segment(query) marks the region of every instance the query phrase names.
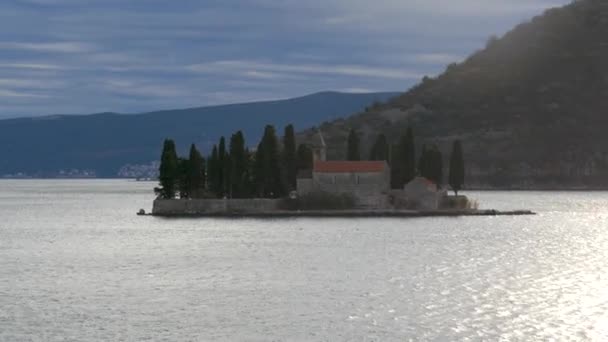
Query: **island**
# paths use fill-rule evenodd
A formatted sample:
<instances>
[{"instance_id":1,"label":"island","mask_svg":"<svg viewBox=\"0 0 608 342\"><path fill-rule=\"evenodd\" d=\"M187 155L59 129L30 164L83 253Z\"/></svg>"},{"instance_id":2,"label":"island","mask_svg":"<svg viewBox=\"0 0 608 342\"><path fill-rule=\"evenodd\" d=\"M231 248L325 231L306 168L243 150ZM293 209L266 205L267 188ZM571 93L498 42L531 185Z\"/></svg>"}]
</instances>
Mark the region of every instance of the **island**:
<instances>
[{"instance_id":1,"label":"island","mask_svg":"<svg viewBox=\"0 0 608 342\"><path fill-rule=\"evenodd\" d=\"M379 135L372 147L368 159L362 161L359 136L353 128L346 143L346 160L328 160L327 145L321 130L317 130L314 139L297 146L293 126L288 124L281 140L277 138L274 127L268 124L258 147L250 151L246 146L244 136L240 131L231 136L228 147L224 136L212 149L210 156L204 158L195 145L191 145L188 158L178 158L174 141L167 139L164 143L159 170L159 187L155 188L156 197L151 215L169 217L181 216L200 217L411 217L434 216L533 215L535 213L525 210L504 212L478 209L478 203L458 193L464 186L465 170L461 141L454 141L449 162L447 187L443 185L443 156L436 146L423 146L417 160L412 127L409 127L398 143L390 145L384 135ZM454 194L449 196L448 185ZM143 209L137 214L146 215Z\"/></svg>"}]
</instances>

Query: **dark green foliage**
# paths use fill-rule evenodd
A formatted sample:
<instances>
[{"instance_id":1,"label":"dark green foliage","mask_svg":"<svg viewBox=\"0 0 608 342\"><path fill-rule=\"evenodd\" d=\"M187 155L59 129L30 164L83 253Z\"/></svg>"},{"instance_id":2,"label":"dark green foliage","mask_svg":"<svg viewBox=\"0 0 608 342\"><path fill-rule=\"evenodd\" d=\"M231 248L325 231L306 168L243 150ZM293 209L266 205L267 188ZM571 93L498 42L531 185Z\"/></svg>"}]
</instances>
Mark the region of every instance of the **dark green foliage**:
<instances>
[{"instance_id":1,"label":"dark green foliage","mask_svg":"<svg viewBox=\"0 0 608 342\"><path fill-rule=\"evenodd\" d=\"M205 161L201 154L198 150L194 144L192 144L190 150L188 164L187 176L188 192L189 197L194 198L199 198L203 197L204 193L206 180L205 169Z\"/></svg>"},{"instance_id":2,"label":"dark green foliage","mask_svg":"<svg viewBox=\"0 0 608 342\"><path fill-rule=\"evenodd\" d=\"M361 114L348 119L331 123L323 130L327 138L346 136L349 127L356 127L367 134L385 133L389 139L396 139L410 122L415 123L417 141L436 141L447 148L446 137L458 136L467 150L466 169L476 169L475 175L467 174L467 182L504 187L570 188L580 186L592 188L607 188L608 164L606 154L608 147L608 136L605 132L608 103L607 89L608 53L608 0L579 0L561 8L552 9L520 25L500 38L491 39L486 49L482 49L444 73L412 88L383 106L382 111L393 113L390 117L376 112ZM343 148L329 143L329 156L346 157Z\"/></svg>"},{"instance_id":3,"label":"dark green foliage","mask_svg":"<svg viewBox=\"0 0 608 342\"><path fill-rule=\"evenodd\" d=\"M369 160L378 161L389 161L389 145L386 138L385 134L380 134L376 140L370 152L370 156Z\"/></svg>"},{"instance_id":4,"label":"dark green foliage","mask_svg":"<svg viewBox=\"0 0 608 342\"><path fill-rule=\"evenodd\" d=\"M408 127L405 135L401 136L399 143L393 150L391 165L392 169L392 187L398 189L403 188L403 186L411 181L416 175L415 148L412 128Z\"/></svg>"},{"instance_id":5,"label":"dark green foliage","mask_svg":"<svg viewBox=\"0 0 608 342\"><path fill-rule=\"evenodd\" d=\"M433 162L433 176L432 180L440 187L442 187L444 179L443 174L443 157L441 151L435 148L434 152L433 157L434 155Z\"/></svg>"},{"instance_id":6,"label":"dark green foliage","mask_svg":"<svg viewBox=\"0 0 608 342\"><path fill-rule=\"evenodd\" d=\"M391 187L394 189L399 189L403 188L404 183L403 176L403 172L404 170L402 154L400 150L400 144L393 144L391 150L390 167L391 165Z\"/></svg>"},{"instance_id":7,"label":"dark green foliage","mask_svg":"<svg viewBox=\"0 0 608 342\"><path fill-rule=\"evenodd\" d=\"M220 139L218 149L218 162L217 169L218 173L217 176L218 184L218 188L216 194L220 197L224 197L227 193L227 187L229 179L229 164L230 162L226 152L225 138L222 136Z\"/></svg>"},{"instance_id":8,"label":"dark green foliage","mask_svg":"<svg viewBox=\"0 0 608 342\"><path fill-rule=\"evenodd\" d=\"M283 196L285 192L281 180L280 157L280 151L275 129L272 125L267 125L265 129L263 138L258 146L255 163L255 173L256 185L259 195L266 198L275 198Z\"/></svg>"},{"instance_id":9,"label":"dark green foliage","mask_svg":"<svg viewBox=\"0 0 608 342\"><path fill-rule=\"evenodd\" d=\"M286 188L290 191L296 189L297 165L296 145L294 128L293 125L287 125L285 129L283 140L283 147L282 156L283 168L285 175Z\"/></svg>"},{"instance_id":10,"label":"dark green foliage","mask_svg":"<svg viewBox=\"0 0 608 342\"><path fill-rule=\"evenodd\" d=\"M208 188L210 192L216 195L221 191L221 182L220 178L221 170L221 165L219 162L219 154L217 145L213 145L212 152L208 160L207 166L208 172Z\"/></svg>"},{"instance_id":11,"label":"dark green foliage","mask_svg":"<svg viewBox=\"0 0 608 342\"><path fill-rule=\"evenodd\" d=\"M300 196L294 199L285 198L280 205L283 210L345 210L354 209L356 204L355 198L349 194L338 194L322 192L315 192Z\"/></svg>"},{"instance_id":12,"label":"dark green foliage","mask_svg":"<svg viewBox=\"0 0 608 342\"><path fill-rule=\"evenodd\" d=\"M161 163L159 169L159 179L160 187L155 189L155 192L162 198L167 199L171 199L175 197L177 182L178 184L179 172L178 158L173 140L167 139L164 142L161 157Z\"/></svg>"},{"instance_id":13,"label":"dark green foliage","mask_svg":"<svg viewBox=\"0 0 608 342\"><path fill-rule=\"evenodd\" d=\"M178 184L179 198L183 199L190 197L191 181L189 173L189 169L190 167L188 159L178 158Z\"/></svg>"},{"instance_id":14,"label":"dark green foliage","mask_svg":"<svg viewBox=\"0 0 608 342\"><path fill-rule=\"evenodd\" d=\"M461 142L458 140L456 140L453 145L452 151L450 159L449 172L449 178L448 182L457 196L458 196L458 191L461 190L464 183L464 179L465 175L463 155Z\"/></svg>"},{"instance_id":15,"label":"dark green foliage","mask_svg":"<svg viewBox=\"0 0 608 342\"><path fill-rule=\"evenodd\" d=\"M347 160L352 161L358 161L361 159L360 146L360 141L357 133L353 128L349 133L347 145Z\"/></svg>"},{"instance_id":16,"label":"dark green foliage","mask_svg":"<svg viewBox=\"0 0 608 342\"><path fill-rule=\"evenodd\" d=\"M415 178L416 174L416 166L415 145L413 131L411 125L407 130L403 145L400 152L404 159L404 184L408 183Z\"/></svg>"},{"instance_id":17,"label":"dark green foliage","mask_svg":"<svg viewBox=\"0 0 608 342\"><path fill-rule=\"evenodd\" d=\"M243 178L244 179L243 190L244 194L243 197L247 198L256 197L256 187L254 181L255 155L246 148L245 150L246 162L245 174Z\"/></svg>"},{"instance_id":18,"label":"dark green foliage","mask_svg":"<svg viewBox=\"0 0 608 342\"><path fill-rule=\"evenodd\" d=\"M230 140L230 175L228 183L228 191L231 198L242 198L247 196L248 188L248 175L249 157L245 147L245 140L242 132L238 131L237 133L233 134Z\"/></svg>"},{"instance_id":19,"label":"dark green foliage","mask_svg":"<svg viewBox=\"0 0 608 342\"><path fill-rule=\"evenodd\" d=\"M427 179L433 178L433 167L432 163L433 155L432 150L428 149L426 145L422 145L422 150L420 153L420 157L418 160L418 175Z\"/></svg>"},{"instance_id":20,"label":"dark green foliage","mask_svg":"<svg viewBox=\"0 0 608 342\"><path fill-rule=\"evenodd\" d=\"M432 181L440 187L443 182L443 166L442 155L436 145L433 145L429 150L424 145L419 164L419 171L421 176L426 178Z\"/></svg>"},{"instance_id":21,"label":"dark green foliage","mask_svg":"<svg viewBox=\"0 0 608 342\"><path fill-rule=\"evenodd\" d=\"M297 169L300 170L311 170L313 167L313 152L311 148L304 144L300 144L298 147L297 154Z\"/></svg>"}]
</instances>

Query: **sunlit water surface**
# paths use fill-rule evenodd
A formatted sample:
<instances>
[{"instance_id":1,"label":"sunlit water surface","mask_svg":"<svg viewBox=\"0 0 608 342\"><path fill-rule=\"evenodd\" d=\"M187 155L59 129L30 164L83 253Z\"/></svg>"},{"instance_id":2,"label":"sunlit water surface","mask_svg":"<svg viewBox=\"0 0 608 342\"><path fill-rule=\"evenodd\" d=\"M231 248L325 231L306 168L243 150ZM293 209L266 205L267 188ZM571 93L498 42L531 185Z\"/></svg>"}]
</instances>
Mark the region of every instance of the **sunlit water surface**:
<instances>
[{"instance_id":1,"label":"sunlit water surface","mask_svg":"<svg viewBox=\"0 0 608 342\"><path fill-rule=\"evenodd\" d=\"M525 340L608 340L608 192L484 192L467 194L487 208L536 210L539 216L401 219L316 219L270 220L166 219L135 216L138 208L150 209L153 184L127 181L0 181L0 341L284 341Z\"/></svg>"}]
</instances>

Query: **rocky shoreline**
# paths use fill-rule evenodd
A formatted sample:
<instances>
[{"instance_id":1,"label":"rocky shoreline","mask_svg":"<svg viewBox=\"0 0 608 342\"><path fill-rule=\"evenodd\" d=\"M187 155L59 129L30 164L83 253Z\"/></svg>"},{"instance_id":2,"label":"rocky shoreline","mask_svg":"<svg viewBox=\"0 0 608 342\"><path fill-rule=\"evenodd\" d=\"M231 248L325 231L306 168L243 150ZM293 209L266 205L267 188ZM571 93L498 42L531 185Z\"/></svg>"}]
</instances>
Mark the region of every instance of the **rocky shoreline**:
<instances>
[{"instance_id":1,"label":"rocky shoreline","mask_svg":"<svg viewBox=\"0 0 608 342\"><path fill-rule=\"evenodd\" d=\"M311 211L288 211L278 210L276 211L244 212L220 212L198 213L163 213L147 214L140 211L137 215L163 217L218 218L297 218L301 217L318 218L379 218L383 217L406 218L435 217L456 217L479 216L516 216L537 215L533 212L528 210L502 211L492 210L444 210L426 211L404 210L333 210Z\"/></svg>"}]
</instances>

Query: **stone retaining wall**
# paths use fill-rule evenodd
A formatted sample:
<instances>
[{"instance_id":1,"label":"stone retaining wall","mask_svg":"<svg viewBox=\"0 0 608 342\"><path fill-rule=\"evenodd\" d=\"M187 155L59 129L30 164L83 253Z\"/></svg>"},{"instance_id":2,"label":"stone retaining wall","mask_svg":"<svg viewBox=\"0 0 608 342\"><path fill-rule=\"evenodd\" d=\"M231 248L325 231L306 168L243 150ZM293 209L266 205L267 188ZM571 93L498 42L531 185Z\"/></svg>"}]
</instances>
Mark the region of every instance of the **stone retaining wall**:
<instances>
[{"instance_id":1,"label":"stone retaining wall","mask_svg":"<svg viewBox=\"0 0 608 342\"><path fill-rule=\"evenodd\" d=\"M242 213L255 213L275 211L279 209L280 200L272 199L174 199L170 200L162 199L156 199L153 204L152 214L161 216L182 215L210 215L219 214Z\"/></svg>"}]
</instances>

